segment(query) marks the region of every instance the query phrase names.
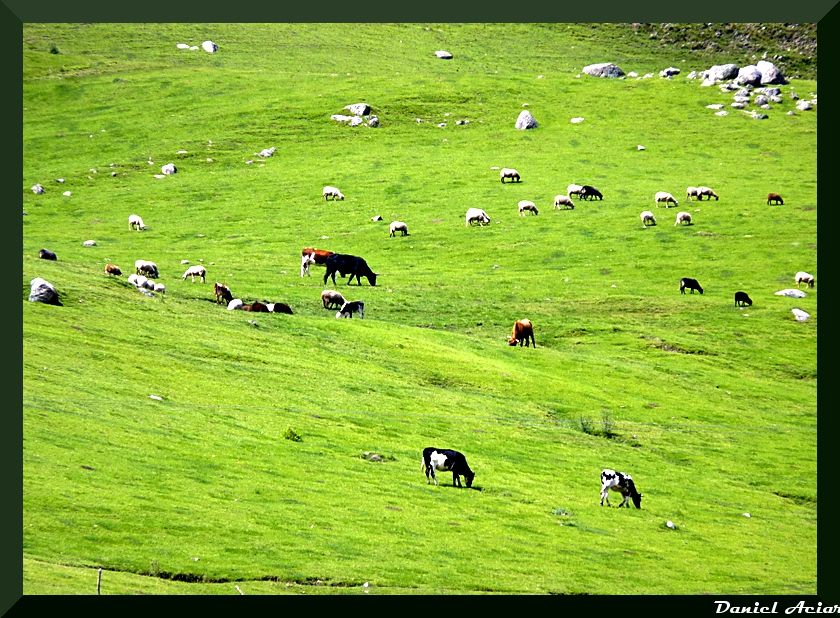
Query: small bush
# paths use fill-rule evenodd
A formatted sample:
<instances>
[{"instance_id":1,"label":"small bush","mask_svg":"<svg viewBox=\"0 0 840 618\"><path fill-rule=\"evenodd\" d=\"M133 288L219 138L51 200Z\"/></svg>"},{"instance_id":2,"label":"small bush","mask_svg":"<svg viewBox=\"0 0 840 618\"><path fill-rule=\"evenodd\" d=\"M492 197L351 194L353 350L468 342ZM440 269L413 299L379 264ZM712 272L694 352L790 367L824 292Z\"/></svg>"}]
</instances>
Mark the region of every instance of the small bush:
<instances>
[{"instance_id":1,"label":"small bush","mask_svg":"<svg viewBox=\"0 0 840 618\"><path fill-rule=\"evenodd\" d=\"M580 426L582 432L589 435L593 435L594 431L591 421L588 417L581 416L579 419Z\"/></svg>"},{"instance_id":2,"label":"small bush","mask_svg":"<svg viewBox=\"0 0 840 618\"><path fill-rule=\"evenodd\" d=\"M54 54L59 54L60 52L56 45L55 44L51 44L49 49L49 53Z\"/></svg>"},{"instance_id":3,"label":"small bush","mask_svg":"<svg viewBox=\"0 0 840 618\"><path fill-rule=\"evenodd\" d=\"M290 427L288 427L284 434L285 439L297 442L303 441L302 440L301 436L293 429Z\"/></svg>"}]
</instances>

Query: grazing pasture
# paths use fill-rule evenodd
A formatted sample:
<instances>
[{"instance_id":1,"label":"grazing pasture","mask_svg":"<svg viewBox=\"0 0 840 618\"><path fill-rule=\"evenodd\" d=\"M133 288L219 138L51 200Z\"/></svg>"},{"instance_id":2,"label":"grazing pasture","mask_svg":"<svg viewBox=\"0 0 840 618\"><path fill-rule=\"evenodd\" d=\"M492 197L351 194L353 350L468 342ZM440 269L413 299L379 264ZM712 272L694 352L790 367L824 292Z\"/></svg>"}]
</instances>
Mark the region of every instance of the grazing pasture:
<instances>
[{"instance_id":1,"label":"grazing pasture","mask_svg":"<svg viewBox=\"0 0 840 618\"><path fill-rule=\"evenodd\" d=\"M23 315L23 594L95 594L98 567L107 594L311 594L602 594L605 576L619 594L812 594L816 593L817 285L799 300L774 295L800 270L817 274L816 111L796 111L788 92L816 93L816 81L795 78L761 121L735 110L718 117L706 105L731 102L731 94L686 78L689 71L744 59L691 52L585 24L23 24L22 311ZM302 246L363 257L377 274L376 286L330 281L330 289L367 304L366 319L338 320L324 308L322 270L301 277ZM417 465L428 444L467 453L476 480L470 489L428 484ZM238 298L283 300L295 314L230 311L216 302L213 287L182 280L187 263L202 264ZM599 474L605 469L629 471L645 495L643 509L599 506ZM639 214L663 186L673 190L695 224L640 226ZM683 72L670 79L599 79L580 73L583 66L606 59L640 75L679 65ZM143 295L125 280L137 258L156 263L167 294ZM526 314L539 328L540 345L524 353L507 345L512 322ZM574 210L551 209L552 198L574 181L599 188L604 201L575 199ZM380 126L337 124L330 116L364 99ZM63 307L28 302L29 282L40 276L57 287ZM680 189L700 181L716 188L720 201L683 201ZM676 283L688 273L703 283L704 295L681 296ZM127 231L125 213L136 208L152 225L141 234ZM471 207L487 210L491 224L467 228L463 215ZM409 220L412 234L396 242L386 236L392 220ZM521 217L512 205L525 198L545 207L539 217ZM335 205L321 196L324 185L339 186L348 199ZM523 108L540 121L534 130L513 128ZM207 40L219 45L214 54L175 47ZM748 290L754 306L733 307L733 290ZM502 166L521 171L521 183L499 182ZM784 194L784 206L767 206L768 191ZM121 277L102 274L107 263L123 265ZM255 156L268 143L277 148L272 158ZM811 314L804 323L791 316L793 306ZM45 245L61 260L38 259ZM433 53L444 47L454 55L444 62ZM439 576L445 561L459 576ZM171 162L177 174L159 174Z\"/></svg>"}]
</instances>

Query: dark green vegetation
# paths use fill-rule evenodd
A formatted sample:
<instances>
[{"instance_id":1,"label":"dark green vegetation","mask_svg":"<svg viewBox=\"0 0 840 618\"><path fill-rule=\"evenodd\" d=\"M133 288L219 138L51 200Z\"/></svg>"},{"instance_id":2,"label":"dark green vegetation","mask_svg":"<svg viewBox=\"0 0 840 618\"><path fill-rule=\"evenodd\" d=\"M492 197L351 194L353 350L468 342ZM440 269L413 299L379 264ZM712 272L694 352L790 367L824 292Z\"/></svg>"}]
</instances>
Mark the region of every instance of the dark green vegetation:
<instances>
[{"instance_id":1,"label":"dark green vegetation","mask_svg":"<svg viewBox=\"0 0 840 618\"><path fill-rule=\"evenodd\" d=\"M664 48L585 25L26 25L24 29L23 311L24 593L95 594L97 568L103 567L102 593L603 593L598 586L607 572L619 591L642 594L814 594L816 588L816 295L820 276L816 272L816 113L789 114L792 89L805 98L817 83L796 79L762 122L735 110L719 118L705 105L732 101L718 90L683 77L733 59L724 54L698 62L688 48ZM335 286L350 299L364 300L366 319L338 320L320 305L323 268L299 277L300 249L307 245L363 256L380 276L378 287ZM474 491L427 485L419 461L427 445L464 452L475 474ZM641 510L599 507L599 473L605 466L631 473L644 497ZM289 303L295 315L252 314L226 310L213 302L212 281L230 285L236 298ZM579 74L591 62L616 61L626 72L683 67L683 75L672 80L600 80ZM156 261L167 293L143 296L124 281L137 258ZM579 202L574 210L553 210L551 200L571 182L593 184L605 194L602 202ZM330 120L343 106L365 100L382 120L379 128L341 126ZM64 308L26 302L30 280L38 275L57 285ZM801 301L774 295L801 269L817 274L817 286ZM527 316L535 325L537 349L511 348L505 343L514 320ZM709 185L721 196L720 202L684 202L685 186ZM182 260L206 264L208 283L181 281ZM487 209L492 225L467 229L463 214L471 205ZM541 124L535 131L514 130L525 103ZM697 277L706 293L679 295L679 278ZM680 207L665 209L652 203L655 191L672 191ZM494 167L516 167L522 182L502 185ZM218 54L175 49L212 38ZM407 221L411 235L388 238L388 222ZM530 198L541 214L519 218L515 205ZM325 203L321 188L338 186L346 201ZM639 213L654 209L660 225L643 230ZM690 210L694 226L673 226L676 210ZM148 229L128 230L128 214L142 215ZM753 307L734 307L734 292L746 290ZM179 172L156 180L162 164L174 162ZM103 273L106 261L122 267L123 278ZM784 195L785 206L766 205L770 191ZM39 248L53 250L58 262L38 260ZM451 50L451 62L435 58L434 50ZM797 323L794 306L813 316ZM275 145L267 160L253 154Z\"/></svg>"}]
</instances>

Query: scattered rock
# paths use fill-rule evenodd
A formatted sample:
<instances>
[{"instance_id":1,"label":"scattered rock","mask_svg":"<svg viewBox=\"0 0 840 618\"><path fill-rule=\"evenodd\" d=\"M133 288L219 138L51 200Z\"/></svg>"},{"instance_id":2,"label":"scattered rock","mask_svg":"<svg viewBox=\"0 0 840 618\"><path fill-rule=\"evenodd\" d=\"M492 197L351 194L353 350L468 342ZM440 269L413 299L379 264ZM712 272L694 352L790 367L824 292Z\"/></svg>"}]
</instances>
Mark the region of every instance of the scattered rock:
<instances>
[{"instance_id":1,"label":"scattered rock","mask_svg":"<svg viewBox=\"0 0 840 618\"><path fill-rule=\"evenodd\" d=\"M97 245L95 244L97 244L95 240L87 240L83 242L83 246L88 247L92 247Z\"/></svg>"},{"instance_id":2,"label":"scattered rock","mask_svg":"<svg viewBox=\"0 0 840 618\"><path fill-rule=\"evenodd\" d=\"M45 190L41 184L37 183L31 187L32 192L36 194L42 194L46 191Z\"/></svg>"},{"instance_id":3,"label":"scattered rock","mask_svg":"<svg viewBox=\"0 0 840 618\"><path fill-rule=\"evenodd\" d=\"M153 394L150 394L148 397L151 399L159 401L162 401L163 399L161 396Z\"/></svg>"},{"instance_id":4,"label":"scattered rock","mask_svg":"<svg viewBox=\"0 0 840 618\"><path fill-rule=\"evenodd\" d=\"M190 46L188 44L182 43L178 43L177 45L176 43L176 48L181 49L189 49Z\"/></svg>"},{"instance_id":5,"label":"scattered rock","mask_svg":"<svg viewBox=\"0 0 840 618\"><path fill-rule=\"evenodd\" d=\"M59 296L53 285L44 279L38 277L31 280L29 302L38 302L58 306L63 306L60 301Z\"/></svg>"},{"instance_id":6,"label":"scattered rock","mask_svg":"<svg viewBox=\"0 0 840 618\"><path fill-rule=\"evenodd\" d=\"M659 72L660 77L669 78L675 75L677 75L682 71L678 68L674 67L669 67Z\"/></svg>"},{"instance_id":7,"label":"scattered rock","mask_svg":"<svg viewBox=\"0 0 840 618\"><path fill-rule=\"evenodd\" d=\"M597 77L614 78L618 78L625 75L624 71L619 67L613 63L597 63L586 66L581 70L585 73Z\"/></svg>"},{"instance_id":8,"label":"scattered rock","mask_svg":"<svg viewBox=\"0 0 840 618\"><path fill-rule=\"evenodd\" d=\"M719 110L723 108L725 106L722 104L708 104L710 105L706 105L706 108L715 110Z\"/></svg>"},{"instance_id":9,"label":"scattered rock","mask_svg":"<svg viewBox=\"0 0 840 618\"><path fill-rule=\"evenodd\" d=\"M373 221L382 221L383 219L383 217L381 215L377 215L373 217L370 219Z\"/></svg>"},{"instance_id":10,"label":"scattered rock","mask_svg":"<svg viewBox=\"0 0 840 618\"><path fill-rule=\"evenodd\" d=\"M797 321L804 322L810 318L810 314L802 310L794 307L791 311Z\"/></svg>"},{"instance_id":11,"label":"scattered rock","mask_svg":"<svg viewBox=\"0 0 840 618\"><path fill-rule=\"evenodd\" d=\"M269 147L271 148L264 149L257 153L260 157L267 158L273 156L276 150L276 147Z\"/></svg>"},{"instance_id":12,"label":"scattered rock","mask_svg":"<svg viewBox=\"0 0 840 618\"><path fill-rule=\"evenodd\" d=\"M68 190L68 191L63 192L63 194L61 195L68 197L72 195L72 192Z\"/></svg>"},{"instance_id":13,"label":"scattered rock","mask_svg":"<svg viewBox=\"0 0 840 618\"><path fill-rule=\"evenodd\" d=\"M637 145L637 151L647 150L646 149L643 145Z\"/></svg>"},{"instance_id":14,"label":"scattered rock","mask_svg":"<svg viewBox=\"0 0 840 618\"><path fill-rule=\"evenodd\" d=\"M667 520L665 524L667 528L672 529L672 530L677 528L676 527L674 523L670 520Z\"/></svg>"},{"instance_id":15,"label":"scattered rock","mask_svg":"<svg viewBox=\"0 0 840 618\"><path fill-rule=\"evenodd\" d=\"M349 110L351 113L357 116L363 116L367 115L371 113L371 108L368 104L361 102L362 103L351 104L344 107L343 109Z\"/></svg>"},{"instance_id":16,"label":"scattered rock","mask_svg":"<svg viewBox=\"0 0 840 618\"><path fill-rule=\"evenodd\" d=\"M746 106L746 104L742 102L733 102L731 105L732 108L739 109L744 109Z\"/></svg>"},{"instance_id":17,"label":"scattered rock","mask_svg":"<svg viewBox=\"0 0 840 618\"><path fill-rule=\"evenodd\" d=\"M754 86L757 86L761 84L762 74L756 65L748 65L740 69L734 82L740 85L747 84Z\"/></svg>"},{"instance_id":18,"label":"scattered rock","mask_svg":"<svg viewBox=\"0 0 840 618\"><path fill-rule=\"evenodd\" d=\"M584 118L582 117L575 117L570 120L571 123L576 124L580 123L584 121Z\"/></svg>"},{"instance_id":19,"label":"scattered rock","mask_svg":"<svg viewBox=\"0 0 840 618\"><path fill-rule=\"evenodd\" d=\"M751 517L750 513L746 512L742 514L743 516L747 518L751 518Z\"/></svg>"},{"instance_id":20,"label":"scattered rock","mask_svg":"<svg viewBox=\"0 0 840 618\"><path fill-rule=\"evenodd\" d=\"M767 84L786 84L787 81L781 71L771 62L765 60L761 60L757 62L756 66L761 75L760 82L762 85Z\"/></svg>"},{"instance_id":21,"label":"scattered rock","mask_svg":"<svg viewBox=\"0 0 840 618\"><path fill-rule=\"evenodd\" d=\"M796 108L801 111L805 111L812 110L813 108L809 100L799 100L796 105Z\"/></svg>"},{"instance_id":22,"label":"scattered rock","mask_svg":"<svg viewBox=\"0 0 840 618\"><path fill-rule=\"evenodd\" d=\"M529 111L523 110L519 115L516 121L515 125L516 129L523 130L531 129L535 128L539 125L536 120Z\"/></svg>"},{"instance_id":23,"label":"scattered rock","mask_svg":"<svg viewBox=\"0 0 840 618\"><path fill-rule=\"evenodd\" d=\"M789 288L778 291L773 294L792 298L802 298L806 297L806 293L802 290L794 289Z\"/></svg>"},{"instance_id":24,"label":"scattered rock","mask_svg":"<svg viewBox=\"0 0 840 618\"><path fill-rule=\"evenodd\" d=\"M436 56L441 59L452 59L453 55L449 52L444 50L439 50L435 52Z\"/></svg>"},{"instance_id":25,"label":"scattered rock","mask_svg":"<svg viewBox=\"0 0 840 618\"><path fill-rule=\"evenodd\" d=\"M630 71L632 72L627 73L627 76L632 78L636 78L638 77L638 73L634 71Z\"/></svg>"},{"instance_id":26,"label":"scattered rock","mask_svg":"<svg viewBox=\"0 0 840 618\"><path fill-rule=\"evenodd\" d=\"M701 74L704 78L704 80L709 80L713 82L718 81L722 81L735 78L738 74L739 69L737 65L729 63L731 64L718 65L714 65L705 71L701 72Z\"/></svg>"},{"instance_id":27,"label":"scattered rock","mask_svg":"<svg viewBox=\"0 0 840 618\"><path fill-rule=\"evenodd\" d=\"M218 51L218 45L208 39L207 41L202 42L201 47L205 51L209 53L214 53Z\"/></svg>"},{"instance_id":28,"label":"scattered rock","mask_svg":"<svg viewBox=\"0 0 840 618\"><path fill-rule=\"evenodd\" d=\"M729 113L725 110L721 110L721 111L714 112L716 116L721 116L721 117L729 115L727 114Z\"/></svg>"},{"instance_id":29,"label":"scattered rock","mask_svg":"<svg viewBox=\"0 0 840 618\"><path fill-rule=\"evenodd\" d=\"M373 127L375 128L379 126L380 122L378 116L373 115L369 117L368 122L368 126Z\"/></svg>"}]
</instances>

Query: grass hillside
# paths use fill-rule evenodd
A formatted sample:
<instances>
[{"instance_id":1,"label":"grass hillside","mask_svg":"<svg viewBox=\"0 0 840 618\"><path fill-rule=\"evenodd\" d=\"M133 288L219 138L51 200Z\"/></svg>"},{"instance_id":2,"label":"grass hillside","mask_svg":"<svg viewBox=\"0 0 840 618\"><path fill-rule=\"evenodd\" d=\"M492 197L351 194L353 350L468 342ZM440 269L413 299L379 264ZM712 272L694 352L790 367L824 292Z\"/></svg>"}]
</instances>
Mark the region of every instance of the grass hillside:
<instances>
[{"instance_id":1,"label":"grass hillside","mask_svg":"<svg viewBox=\"0 0 840 618\"><path fill-rule=\"evenodd\" d=\"M816 112L796 110L792 94L816 98L816 81L793 78L762 121L729 107L733 96L684 76L733 59L582 24L25 24L23 29L23 594L599 594L605 574L625 594L813 594L816 590L816 367L818 273L816 271ZM324 284L322 267L300 277L300 251L306 245L362 256L379 275L378 285ZM419 463L424 446L463 451L477 476L472 490L427 484ZM599 474L604 467L630 472L643 496L642 509L599 507ZM252 314L214 304L213 281L245 300L289 303L294 315ZM148 297L125 280L137 258L156 261L167 292ZM602 80L580 69L597 61L656 75L670 65L682 75L667 79ZM328 287L367 304L365 319L337 320L319 301ZM552 209L554 196L573 182L598 186L604 201L578 201L574 210ZM371 105L380 127L348 127L330 119L361 100ZM60 291L63 307L28 302L29 281L42 276ZM513 322L527 316L535 324L536 349L507 346ZM816 274L817 286L793 300L774 292L791 286L799 269ZM720 201L684 200L686 185L710 185ZM207 284L181 279L185 260L208 268ZM493 221L486 227L465 227L463 213L483 207ZM513 123L524 108L539 121L538 129L520 132ZM694 276L705 294L679 294L679 278ZM516 167L523 181L500 184L498 167ZM175 48L211 39L217 54ZM519 217L516 203L534 200L540 215ZM663 190L680 201L668 210L652 201ZM337 186L346 199L325 202L323 185ZM390 238L388 225L405 221L410 235ZM128 215L141 214L148 229L128 230ZM659 225L644 229L641 210L654 210ZM732 295L745 290L755 303L737 308ZM693 225L674 226L676 211L692 213ZM784 206L767 206L767 192L781 192ZM175 163L178 174L156 178L165 163ZM111 261L122 268L122 278L102 272ZM38 259L40 248L54 251L57 262Z\"/></svg>"}]
</instances>

